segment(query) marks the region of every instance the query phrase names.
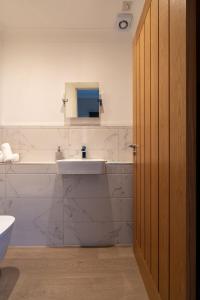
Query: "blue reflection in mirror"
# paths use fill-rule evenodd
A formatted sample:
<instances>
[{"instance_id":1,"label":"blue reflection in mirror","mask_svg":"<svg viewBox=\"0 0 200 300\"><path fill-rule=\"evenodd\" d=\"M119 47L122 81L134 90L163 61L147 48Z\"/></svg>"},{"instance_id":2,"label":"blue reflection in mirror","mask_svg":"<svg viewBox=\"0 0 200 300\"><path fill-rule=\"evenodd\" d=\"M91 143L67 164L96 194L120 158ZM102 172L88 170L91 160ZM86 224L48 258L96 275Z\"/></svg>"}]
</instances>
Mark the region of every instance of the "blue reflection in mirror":
<instances>
[{"instance_id":1,"label":"blue reflection in mirror","mask_svg":"<svg viewBox=\"0 0 200 300\"><path fill-rule=\"evenodd\" d=\"M77 97L78 113L78 117L99 117L99 89L77 89Z\"/></svg>"}]
</instances>

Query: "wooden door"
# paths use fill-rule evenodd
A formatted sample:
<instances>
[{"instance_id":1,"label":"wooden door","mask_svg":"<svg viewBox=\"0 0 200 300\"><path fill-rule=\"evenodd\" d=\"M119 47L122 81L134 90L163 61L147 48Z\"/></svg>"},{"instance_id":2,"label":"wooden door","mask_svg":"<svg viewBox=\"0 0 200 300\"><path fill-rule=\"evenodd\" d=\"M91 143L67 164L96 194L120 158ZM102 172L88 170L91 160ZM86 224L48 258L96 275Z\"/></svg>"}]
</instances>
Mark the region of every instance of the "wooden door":
<instances>
[{"instance_id":1,"label":"wooden door","mask_svg":"<svg viewBox=\"0 0 200 300\"><path fill-rule=\"evenodd\" d=\"M191 150L187 151L187 145L194 140L194 134L188 134L188 127L191 123L187 120L195 119L194 110L189 109L187 92L186 19L186 0L152 0L146 2L134 42L134 142L136 151L134 155L135 165L135 178L134 227L134 251L151 300L173 300L194 300L194 283L189 279L193 269L188 266L191 259L191 244L187 243L191 235L188 222L194 214L194 207L188 201L188 194L191 201L195 201L194 194L187 192L192 189L190 176L195 173L194 169L188 173L186 166L190 163L194 164L195 154L191 157Z\"/></svg>"}]
</instances>

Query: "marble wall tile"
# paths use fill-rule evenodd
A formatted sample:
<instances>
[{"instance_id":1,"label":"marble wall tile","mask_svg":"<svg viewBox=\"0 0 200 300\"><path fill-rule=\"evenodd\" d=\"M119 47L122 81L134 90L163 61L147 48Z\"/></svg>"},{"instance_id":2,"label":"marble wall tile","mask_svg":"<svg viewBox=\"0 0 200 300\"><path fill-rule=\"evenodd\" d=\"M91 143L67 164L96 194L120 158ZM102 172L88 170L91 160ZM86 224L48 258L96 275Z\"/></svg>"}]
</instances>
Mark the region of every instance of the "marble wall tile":
<instances>
[{"instance_id":1,"label":"marble wall tile","mask_svg":"<svg viewBox=\"0 0 200 300\"><path fill-rule=\"evenodd\" d=\"M63 176L55 174L55 164L18 164L8 165L4 165L4 173L0 174L2 185L0 197L0 214L13 214L16 218L16 225L13 232L12 245L48 245L52 246L73 245L90 245L130 244L132 240L132 174L130 174L130 166L120 164L121 170L121 174L119 167L109 168L111 174L99 175L69 175Z\"/></svg>"},{"instance_id":2,"label":"marble wall tile","mask_svg":"<svg viewBox=\"0 0 200 300\"><path fill-rule=\"evenodd\" d=\"M4 129L2 128L0 128L0 144L4 143L3 142L3 133Z\"/></svg>"},{"instance_id":3,"label":"marble wall tile","mask_svg":"<svg viewBox=\"0 0 200 300\"><path fill-rule=\"evenodd\" d=\"M63 176L64 193L64 197L67 198L88 198L88 197L92 198L96 197L100 198L104 198L109 197L109 189L107 177L106 175L73 175L75 176L69 175L68 175Z\"/></svg>"},{"instance_id":4,"label":"marble wall tile","mask_svg":"<svg viewBox=\"0 0 200 300\"><path fill-rule=\"evenodd\" d=\"M73 223L68 220L64 220L64 245L70 245L73 241L73 245L85 246L106 245L114 245L116 236L116 232L114 228L114 226L112 222L75 222Z\"/></svg>"},{"instance_id":5,"label":"marble wall tile","mask_svg":"<svg viewBox=\"0 0 200 300\"><path fill-rule=\"evenodd\" d=\"M103 159L107 161L116 161L117 159L117 149L112 149L98 150L88 149L87 156L88 154L88 158L95 159Z\"/></svg>"},{"instance_id":6,"label":"marble wall tile","mask_svg":"<svg viewBox=\"0 0 200 300\"><path fill-rule=\"evenodd\" d=\"M106 165L106 173L109 174L132 174L133 172L133 167L136 167L131 163L124 163L112 162L108 162Z\"/></svg>"},{"instance_id":7,"label":"marble wall tile","mask_svg":"<svg viewBox=\"0 0 200 300\"><path fill-rule=\"evenodd\" d=\"M96 126L98 127L93 127L80 128L82 127L76 128L72 128L71 126L69 133L69 146L73 149L80 149L83 144L87 144L93 149L95 150L113 149L113 146L117 148L118 138L118 130L112 127L108 128L109 127L100 127Z\"/></svg>"},{"instance_id":8,"label":"marble wall tile","mask_svg":"<svg viewBox=\"0 0 200 300\"><path fill-rule=\"evenodd\" d=\"M55 153L58 146L61 146L66 158L81 158L81 149L82 145L87 145L87 150L88 158L102 158L111 161L132 161L132 151L128 147L132 139L131 127L125 127L87 126L70 126L67 128L57 127L53 128L49 127L38 127L34 128L20 127L6 127L0 130L0 137L2 131L2 142L9 142L15 152L19 152L22 161L30 162L55 161Z\"/></svg>"},{"instance_id":9,"label":"marble wall tile","mask_svg":"<svg viewBox=\"0 0 200 300\"><path fill-rule=\"evenodd\" d=\"M43 163L29 163L19 163L12 164L14 163L10 163L5 165L4 164L5 170L5 172L8 174L56 174L56 164L54 163L47 163L49 164ZM1 167L0 169L1 171Z\"/></svg>"},{"instance_id":10,"label":"marble wall tile","mask_svg":"<svg viewBox=\"0 0 200 300\"><path fill-rule=\"evenodd\" d=\"M118 133L117 129L113 128L101 128L101 127L97 130L94 128L88 129L87 132L87 142L93 150L113 150L117 149L118 143Z\"/></svg>"},{"instance_id":11,"label":"marble wall tile","mask_svg":"<svg viewBox=\"0 0 200 300\"><path fill-rule=\"evenodd\" d=\"M48 162L54 162L55 160L55 151L53 150L35 150L31 149L27 150L15 149L13 150L20 155L20 161L23 162L39 162L37 163L43 162L41 163Z\"/></svg>"},{"instance_id":12,"label":"marble wall tile","mask_svg":"<svg viewBox=\"0 0 200 300\"><path fill-rule=\"evenodd\" d=\"M0 198L4 198L6 195L6 179L5 174L0 174Z\"/></svg>"},{"instance_id":13,"label":"marble wall tile","mask_svg":"<svg viewBox=\"0 0 200 300\"><path fill-rule=\"evenodd\" d=\"M115 232L116 232L115 240L115 244L128 245L132 244L133 240L133 223L129 222L115 222L114 224L113 222Z\"/></svg>"},{"instance_id":14,"label":"marble wall tile","mask_svg":"<svg viewBox=\"0 0 200 300\"><path fill-rule=\"evenodd\" d=\"M65 219L69 218L68 219L73 222L112 222L112 210L110 198L98 198L98 196L95 197L81 198L65 198L64 201L64 211Z\"/></svg>"},{"instance_id":15,"label":"marble wall tile","mask_svg":"<svg viewBox=\"0 0 200 300\"><path fill-rule=\"evenodd\" d=\"M115 222L132 222L133 214L133 208L132 210L133 204L133 198L111 198L110 200L112 212L112 221Z\"/></svg>"},{"instance_id":16,"label":"marble wall tile","mask_svg":"<svg viewBox=\"0 0 200 300\"><path fill-rule=\"evenodd\" d=\"M5 197L0 196L0 215L4 215L7 214L7 210L6 199Z\"/></svg>"},{"instance_id":17,"label":"marble wall tile","mask_svg":"<svg viewBox=\"0 0 200 300\"><path fill-rule=\"evenodd\" d=\"M21 127L23 128L5 128L4 131L4 138L5 142L9 142L12 146L14 149L27 150L51 150L56 151L57 147L60 146L65 149L68 145L69 134L69 130L68 129L60 128L25 128Z\"/></svg>"},{"instance_id":18,"label":"marble wall tile","mask_svg":"<svg viewBox=\"0 0 200 300\"><path fill-rule=\"evenodd\" d=\"M12 201L6 197L2 197L1 199L0 197L0 214L4 215L8 215L10 211L10 207L12 206Z\"/></svg>"},{"instance_id":19,"label":"marble wall tile","mask_svg":"<svg viewBox=\"0 0 200 300\"><path fill-rule=\"evenodd\" d=\"M4 174L5 172L5 164L0 163L0 174Z\"/></svg>"},{"instance_id":20,"label":"marble wall tile","mask_svg":"<svg viewBox=\"0 0 200 300\"><path fill-rule=\"evenodd\" d=\"M20 160L28 162L46 162L55 161L55 153L59 145L63 150L67 149L68 145L69 129L57 128L5 128L4 131L3 138L4 142L9 142L14 152L20 153Z\"/></svg>"},{"instance_id":21,"label":"marble wall tile","mask_svg":"<svg viewBox=\"0 0 200 300\"><path fill-rule=\"evenodd\" d=\"M69 218L68 219L73 222L128 222L126 221L132 222L132 202L133 202L132 198L100 198L96 197L94 198L69 198L64 199L64 211L65 219Z\"/></svg>"},{"instance_id":22,"label":"marble wall tile","mask_svg":"<svg viewBox=\"0 0 200 300\"><path fill-rule=\"evenodd\" d=\"M124 222L91 222L71 223L64 221L64 246L70 245L87 246L94 246L98 245L101 246L119 244L123 244L130 245L132 242L132 223Z\"/></svg>"},{"instance_id":23,"label":"marble wall tile","mask_svg":"<svg viewBox=\"0 0 200 300\"><path fill-rule=\"evenodd\" d=\"M107 177L108 178L109 194L111 198L131 198L133 193L133 178L132 174L108 174Z\"/></svg>"},{"instance_id":24,"label":"marble wall tile","mask_svg":"<svg viewBox=\"0 0 200 300\"><path fill-rule=\"evenodd\" d=\"M71 127L69 131L69 146L71 150L80 150L82 146L83 145L87 144L87 131L88 129L84 127L79 127L75 128Z\"/></svg>"},{"instance_id":25,"label":"marble wall tile","mask_svg":"<svg viewBox=\"0 0 200 300\"><path fill-rule=\"evenodd\" d=\"M63 203L62 199L42 198L35 197L33 198L8 198L9 208L7 208L7 213L15 216L16 220L13 230L11 242L12 245L18 245L23 246L34 245L63 246Z\"/></svg>"},{"instance_id":26,"label":"marble wall tile","mask_svg":"<svg viewBox=\"0 0 200 300\"><path fill-rule=\"evenodd\" d=\"M118 156L118 133L117 129L113 128L106 128L100 127L90 128L70 128L69 137L69 154L72 158L74 153L75 157L80 157L81 153L80 150L83 144L87 146L87 152L88 158L102 158L112 160L117 160Z\"/></svg>"},{"instance_id":27,"label":"marble wall tile","mask_svg":"<svg viewBox=\"0 0 200 300\"><path fill-rule=\"evenodd\" d=\"M53 174L7 174L6 188L8 197L36 197L43 198L58 197L62 197L63 195L63 185L62 176L60 176Z\"/></svg>"},{"instance_id":28,"label":"marble wall tile","mask_svg":"<svg viewBox=\"0 0 200 300\"><path fill-rule=\"evenodd\" d=\"M133 154L132 149L128 147L131 144L133 144L133 132L131 127L123 127L125 128L120 128L118 133L119 135L119 141L118 154L119 152L118 159L120 161L128 161L132 162L133 160Z\"/></svg>"}]
</instances>

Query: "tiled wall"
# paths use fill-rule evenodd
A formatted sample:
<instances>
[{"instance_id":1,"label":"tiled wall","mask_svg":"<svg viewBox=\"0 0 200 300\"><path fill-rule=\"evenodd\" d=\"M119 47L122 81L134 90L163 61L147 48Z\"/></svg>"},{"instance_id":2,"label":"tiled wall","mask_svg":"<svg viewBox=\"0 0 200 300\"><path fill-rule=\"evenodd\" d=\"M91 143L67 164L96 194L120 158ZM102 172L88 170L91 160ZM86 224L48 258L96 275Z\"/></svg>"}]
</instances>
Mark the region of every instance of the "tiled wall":
<instances>
[{"instance_id":1,"label":"tiled wall","mask_svg":"<svg viewBox=\"0 0 200 300\"><path fill-rule=\"evenodd\" d=\"M107 164L107 175L61 176L57 175L55 163L44 163L48 162L54 162L56 148L60 145L66 158L79 158L81 154L81 146L85 144L87 148L88 158L102 158L109 161L132 162L132 151L128 146L132 141L132 132L130 127L75 126L66 128L58 127L0 127L0 143L9 142L15 152L20 152L21 162L43 162L39 164L28 164L0 165L0 214L13 214L16 218L12 241L13 245L50 245L55 246L89 244L110 244L114 243L127 244L131 243L132 237L132 164Z\"/></svg>"},{"instance_id":2,"label":"tiled wall","mask_svg":"<svg viewBox=\"0 0 200 300\"><path fill-rule=\"evenodd\" d=\"M115 127L93 126L83 126L81 127L75 126L65 128L61 127L8 127L0 128L0 142L9 142L15 152L19 152L22 161L37 162L47 162L55 160L55 152L58 146L61 146L66 158L78 158L81 154L81 146L85 144L87 147L88 158L102 158L111 161L132 161L132 152L128 145L132 143L132 132L131 127Z\"/></svg>"},{"instance_id":3,"label":"tiled wall","mask_svg":"<svg viewBox=\"0 0 200 300\"><path fill-rule=\"evenodd\" d=\"M12 237L12 245L46 245L53 246L76 245L130 244L132 241L132 199L133 195L132 186L132 164L108 163L106 175L72 175L62 176L56 174L56 163L30 164L0 164L0 214L10 214L16 216L16 221ZM107 140L104 144L109 149L109 139L113 139L113 134L107 136ZM54 146L54 141L49 136L48 143L52 142L52 149ZM41 138L41 142L44 147L45 134ZM54 138L58 138L63 135L56 133ZM20 132L16 137L21 137L26 138ZM91 129L91 139L95 137ZM35 131L33 129L32 136L33 140Z\"/></svg>"}]
</instances>

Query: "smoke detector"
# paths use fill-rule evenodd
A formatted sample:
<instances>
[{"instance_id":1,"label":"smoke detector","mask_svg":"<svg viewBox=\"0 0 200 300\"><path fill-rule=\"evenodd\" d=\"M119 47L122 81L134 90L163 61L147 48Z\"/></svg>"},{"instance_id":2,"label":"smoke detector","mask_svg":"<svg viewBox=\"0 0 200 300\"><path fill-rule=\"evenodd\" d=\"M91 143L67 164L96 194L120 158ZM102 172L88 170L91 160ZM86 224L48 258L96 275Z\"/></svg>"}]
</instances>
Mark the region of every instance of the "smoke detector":
<instances>
[{"instance_id":1,"label":"smoke detector","mask_svg":"<svg viewBox=\"0 0 200 300\"><path fill-rule=\"evenodd\" d=\"M131 14L125 14L121 13L123 14L119 14L117 18L117 24L118 30L123 31L127 31L131 28L133 17L133 15Z\"/></svg>"},{"instance_id":2,"label":"smoke detector","mask_svg":"<svg viewBox=\"0 0 200 300\"><path fill-rule=\"evenodd\" d=\"M127 12L131 10L133 2L131 1L123 1L122 6L122 11Z\"/></svg>"}]
</instances>

